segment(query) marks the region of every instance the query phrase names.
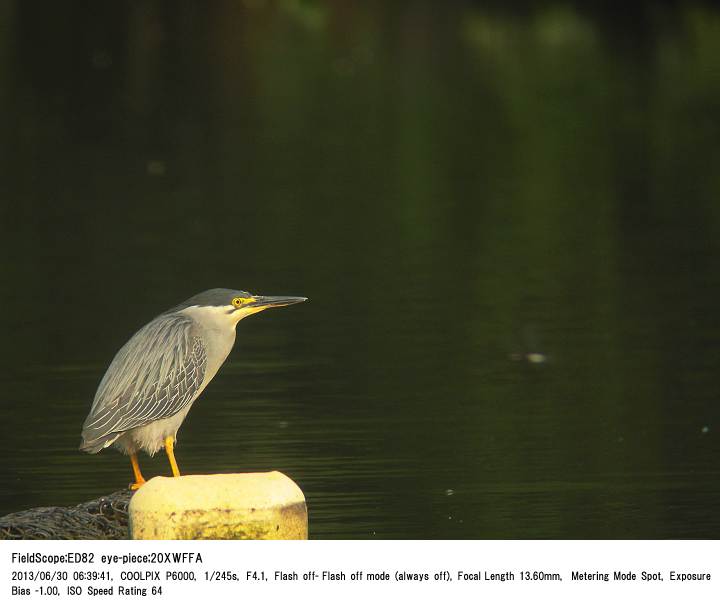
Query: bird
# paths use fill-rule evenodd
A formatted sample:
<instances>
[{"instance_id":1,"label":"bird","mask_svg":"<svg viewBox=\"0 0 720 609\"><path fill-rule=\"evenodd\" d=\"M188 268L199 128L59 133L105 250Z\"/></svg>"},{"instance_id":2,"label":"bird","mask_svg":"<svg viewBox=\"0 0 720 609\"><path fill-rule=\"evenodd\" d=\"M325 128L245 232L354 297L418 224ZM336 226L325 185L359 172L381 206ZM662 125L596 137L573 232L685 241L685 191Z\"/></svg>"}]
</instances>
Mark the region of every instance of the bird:
<instances>
[{"instance_id":1,"label":"bird","mask_svg":"<svg viewBox=\"0 0 720 609\"><path fill-rule=\"evenodd\" d=\"M159 315L135 333L113 358L98 387L89 413L83 424L80 450L93 454L111 445L130 457L134 478L130 490L138 490L145 482L139 466L138 452L143 451L152 456L161 448L165 449L174 478L181 475L173 452L178 430L193 404L216 374L230 353L236 339L236 325L242 319L269 308L286 306L306 302L305 297L251 295L248 291L217 288L201 292Z\"/></svg>"}]
</instances>

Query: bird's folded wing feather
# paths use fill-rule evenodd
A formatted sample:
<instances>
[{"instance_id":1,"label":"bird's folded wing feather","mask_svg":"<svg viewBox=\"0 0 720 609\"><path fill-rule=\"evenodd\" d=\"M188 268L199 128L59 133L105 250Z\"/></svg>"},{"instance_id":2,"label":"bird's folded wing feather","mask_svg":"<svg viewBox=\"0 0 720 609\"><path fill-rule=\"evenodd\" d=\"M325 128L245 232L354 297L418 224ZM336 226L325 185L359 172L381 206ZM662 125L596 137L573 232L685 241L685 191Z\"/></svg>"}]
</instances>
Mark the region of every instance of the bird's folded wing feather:
<instances>
[{"instance_id":1,"label":"bird's folded wing feather","mask_svg":"<svg viewBox=\"0 0 720 609\"><path fill-rule=\"evenodd\" d=\"M152 321L136 333L116 355L98 388L91 411L86 420L83 429L84 444L90 444L109 435L135 428L159 419L171 417L193 402L204 380L206 365L206 353L201 340L193 332L193 320L184 314L162 316Z\"/></svg>"}]
</instances>

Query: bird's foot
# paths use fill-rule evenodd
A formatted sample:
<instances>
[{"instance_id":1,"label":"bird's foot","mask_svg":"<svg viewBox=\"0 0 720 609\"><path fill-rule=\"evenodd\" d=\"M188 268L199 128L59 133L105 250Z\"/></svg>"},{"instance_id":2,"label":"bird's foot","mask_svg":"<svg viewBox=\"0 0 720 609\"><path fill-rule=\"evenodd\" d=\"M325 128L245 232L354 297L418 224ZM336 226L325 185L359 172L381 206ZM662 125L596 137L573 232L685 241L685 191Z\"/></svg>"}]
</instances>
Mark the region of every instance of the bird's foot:
<instances>
[{"instance_id":1,"label":"bird's foot","mask_svg":"<svg viewBox=\"0 0 720 609\"><path fill-rule=\"evenodd\" d=\"M139 479L129 485L129 489L133 491L134 491L138 490L141 486L145 484L146 481L143 479Z\"/></svg>"}]
</instances>

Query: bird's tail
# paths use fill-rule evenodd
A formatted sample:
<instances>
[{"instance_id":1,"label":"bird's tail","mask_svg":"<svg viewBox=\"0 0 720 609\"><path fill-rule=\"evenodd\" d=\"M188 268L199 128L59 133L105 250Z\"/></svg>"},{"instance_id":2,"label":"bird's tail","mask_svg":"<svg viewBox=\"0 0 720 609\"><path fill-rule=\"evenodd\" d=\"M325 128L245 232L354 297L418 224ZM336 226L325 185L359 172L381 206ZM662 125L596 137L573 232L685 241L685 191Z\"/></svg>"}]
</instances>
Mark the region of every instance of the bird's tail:
<instances>
[{"instance_id":1,"label":"bird's tail","mask_svg":"<svg viewBox=\"0 0 720 609\"><path fill-rule=\"evenodd\" d=\"M109 446L119 437L120 433L113 433L97 437L96 437L84 430L82 435L82 439L79 450L92 454L98 453L101 450Z\"/></svg>"}]
</instances>

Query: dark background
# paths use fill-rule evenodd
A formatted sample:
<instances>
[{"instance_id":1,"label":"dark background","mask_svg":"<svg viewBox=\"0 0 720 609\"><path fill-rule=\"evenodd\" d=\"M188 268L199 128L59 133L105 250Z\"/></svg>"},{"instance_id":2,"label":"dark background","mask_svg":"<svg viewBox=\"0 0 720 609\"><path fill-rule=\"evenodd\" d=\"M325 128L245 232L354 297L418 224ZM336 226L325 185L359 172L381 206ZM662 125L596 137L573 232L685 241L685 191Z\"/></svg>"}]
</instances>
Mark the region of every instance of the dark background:
<instances>
[{"instance_id":1,"label":"dark background","mask_svg":"<svg viewBox=\"0 0 720 609\"><path fill-rule=\"evenodd\" d=\"M95 456L78 453L79 433L98 382L117 349L149 318L203 289L215 286L310 297L306 305L261 314L240 323L235 351L181 428L176 455L184 473L281 470L297 480L309 500L311 536L319 538L720 538L720 270L720 12L713 2L493 2L187 1L49 2L0 0L0 513L46 504L70 505L116 490L131 481L129 462L112 449ZM163 454L141 460L146 476L170 473Z\"/></svg>"}]
</instances>

